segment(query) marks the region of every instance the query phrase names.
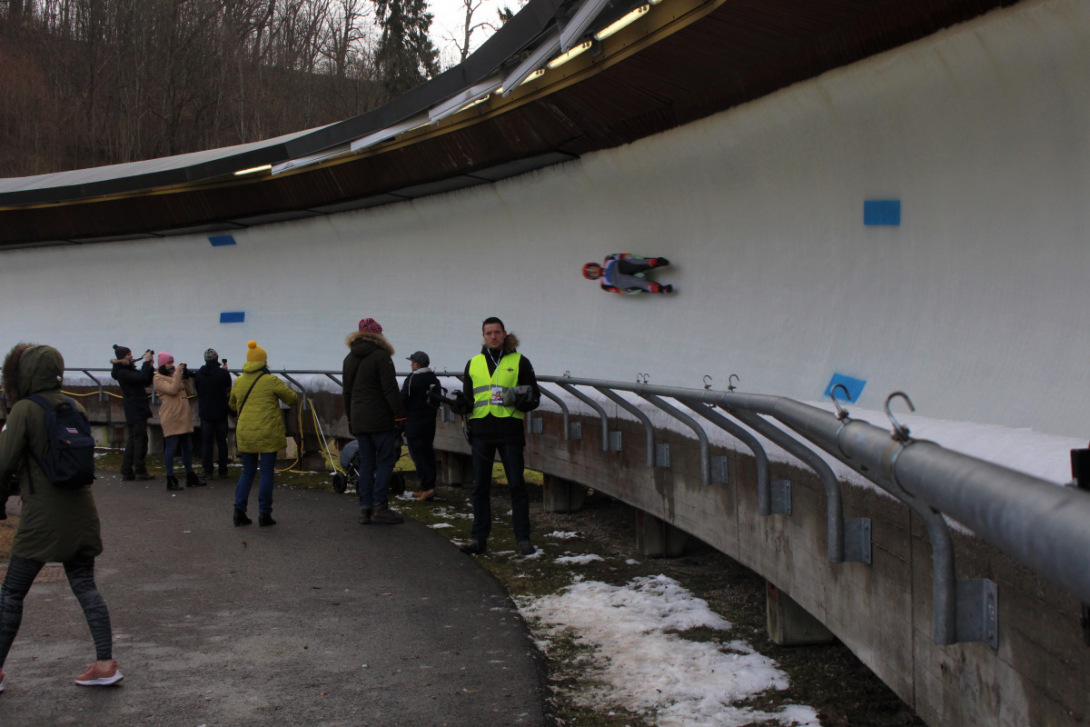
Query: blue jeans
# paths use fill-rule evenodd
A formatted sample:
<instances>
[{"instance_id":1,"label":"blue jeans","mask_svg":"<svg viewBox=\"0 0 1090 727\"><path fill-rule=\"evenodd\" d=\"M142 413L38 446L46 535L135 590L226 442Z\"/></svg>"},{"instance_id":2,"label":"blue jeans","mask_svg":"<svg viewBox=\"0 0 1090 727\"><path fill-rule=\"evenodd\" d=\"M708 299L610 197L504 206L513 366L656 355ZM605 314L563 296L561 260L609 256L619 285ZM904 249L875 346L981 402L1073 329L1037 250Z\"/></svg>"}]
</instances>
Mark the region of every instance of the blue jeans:
<instances>
[{"instance_id":1,"label":"blue jeans","mask_svg":"<svg viewBox=\"0 0 1090 727\"><path fill-rule=\"evenodd\" d=\"M275 462L276 452L266 453L240 453L242 464L242 472L236 488L234 508L246 512L248 499L256 471L260 468L260 475L258 496L259 514L271 514L272 508Z\"/></svg>"},{"instance_id":2,"label":"blue jeans","mask_svg":"<svg viewBox=\"0 0 1090 727\"><path fill-rule=\"evenodd\" d=\"M173 465L174 456L176 451L180 451L185 473L193 472L192 461L192 441L189 433L182 434L167 436L164 443L164 464L167 476L173 476L174 472Z\"/></svg>"},{"instance_id":3,"label":"blue jeans","mask_svg":"<svg viewBox=\"0 0 1090 727\"><path fill-rule=\"evenodd\" d=\"M481 543L487 542L492 526L491 499L492 474L494 455L498 451L507 478L512 510L512 524L516 542L529 542L531 533L528 495L524 479L524 444L485 442L474 436L471 442L474 485L472 495L473 513L472 538Z\"/></svg>"},{"instance_id":4,"label":"blue jeans","mask_svg":"<svg viewBox=\"0 0 1090 727\"><path fill-rule=\"evenodd\" d=\"M359 462L359 472L357 489L360 510L373 508L386 502L389 483L398 455L397 433L394 429L389 431L357 435Z\"/></svg>"}]
</instances>

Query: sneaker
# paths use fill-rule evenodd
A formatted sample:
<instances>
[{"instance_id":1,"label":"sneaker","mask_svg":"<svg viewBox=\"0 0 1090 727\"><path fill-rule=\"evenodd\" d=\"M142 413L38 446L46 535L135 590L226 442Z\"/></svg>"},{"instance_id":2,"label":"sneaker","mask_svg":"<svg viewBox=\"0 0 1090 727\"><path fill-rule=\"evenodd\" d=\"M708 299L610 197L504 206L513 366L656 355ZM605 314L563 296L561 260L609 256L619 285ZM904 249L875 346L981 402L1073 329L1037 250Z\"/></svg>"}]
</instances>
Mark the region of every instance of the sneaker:
<instances>
[{"instance_id":1,"label":"sneaker","mask_svg":"<svg viewBox=\"0 0 1090 727\"><path fill-rule=\"evenodd\" d=\"M435 493L434 489L430 489L425 491L421 491L414 494L414 498L419 502L424 502L431 501L435 499Z\"/></svg>"},{"instance_id":2,"label":"sneaker","mask_svg":"<svg viewBox=\"0 0 1090 727\"><path fill-rule=\"evenodd\" d=\"M528 541L519 541L517 544L517 548L522 556L528 556L533 555L536 551L535 547Z\"/></svg>"},{"instance_id":3,"label":"sneaker","mask_svg":"<svg viewBox=\"0 0 1090 727\"><path fill-rule=\"evenodd\" d=\"M106 686L116 684L122 680L123 676L119 669L116 661L112 660L106 662L95 662L90 666L86 672L77 677L75 681L77 685L86 686Z\"/></svg>"},{"instance_id":4,"label":"sneaker","mask_svg":"<svg viewBox=\"0 0 1090 727\"><path fill-rule=\"evenodd\" d=\"M480 541L472 539L459 546L460 551L472 555L484 554L487 550L487 546L485 541Z\"/></svg>"}]
</instances>

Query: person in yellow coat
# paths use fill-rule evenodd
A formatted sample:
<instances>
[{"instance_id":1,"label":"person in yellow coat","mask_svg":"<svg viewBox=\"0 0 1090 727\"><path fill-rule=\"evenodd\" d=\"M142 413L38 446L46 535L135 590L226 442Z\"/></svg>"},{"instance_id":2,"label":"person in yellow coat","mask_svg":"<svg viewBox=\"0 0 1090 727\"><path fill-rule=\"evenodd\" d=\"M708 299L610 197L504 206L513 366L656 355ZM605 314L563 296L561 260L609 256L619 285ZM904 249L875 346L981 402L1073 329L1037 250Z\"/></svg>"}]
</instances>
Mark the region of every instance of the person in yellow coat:
<instances>
[{"instance_id":1,"label":"person in yellow coat","mask_svg":"<svg viewBox=\"0 0 1090 727\"><path fill-rule=\"evenodd\" d=\"M229 407L236 415L236 445L242 461L242 472L236 488L233 520L235 527L253 523L246 513L249 494L256 472L260 469L258 500L260 526L276 525L272 512L275 459L278 451L284 448L286 432L280 401L290 406L296 403L299 396L267 368L267 352L254 341L249 341L247 355L242 374L235 379L229 398Z\"/></svg>"}]
</instances>

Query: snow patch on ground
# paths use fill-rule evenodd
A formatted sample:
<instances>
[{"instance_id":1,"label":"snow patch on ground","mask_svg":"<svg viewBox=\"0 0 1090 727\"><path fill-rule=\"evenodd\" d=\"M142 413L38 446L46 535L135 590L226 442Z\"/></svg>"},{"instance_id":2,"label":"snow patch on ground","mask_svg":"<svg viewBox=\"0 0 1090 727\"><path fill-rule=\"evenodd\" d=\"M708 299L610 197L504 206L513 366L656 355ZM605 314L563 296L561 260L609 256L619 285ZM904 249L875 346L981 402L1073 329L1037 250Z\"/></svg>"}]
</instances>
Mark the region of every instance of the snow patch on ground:
<instances>
[{"instance_id":1,"label":"snow patch on ground","mask_svg":"<svg viewBox=\"0 0 1090 727\"><path fill-rule=\"evenodd\" d=\"M704 600L696 598L671 578L659 575L638 578L621 587L594 581L578 581L557 594L519 600L520 610L544 638L542 646L548 652L552 638L569 633L596 651L591 668L594 685L572 696L581 704L595 709L621 708L644 715L654 715L657 726L682 726L736 727L765 722L787 726L816 727L820 725L815 709L804 705L790 705L777 714L746 708L745 701L768 690L786 690L789 681L774 661L760 654L743 641L712 643L687 641L674 633L701 626L727 632L732 625L710 610Z\"/></svg>"}]
</instances>

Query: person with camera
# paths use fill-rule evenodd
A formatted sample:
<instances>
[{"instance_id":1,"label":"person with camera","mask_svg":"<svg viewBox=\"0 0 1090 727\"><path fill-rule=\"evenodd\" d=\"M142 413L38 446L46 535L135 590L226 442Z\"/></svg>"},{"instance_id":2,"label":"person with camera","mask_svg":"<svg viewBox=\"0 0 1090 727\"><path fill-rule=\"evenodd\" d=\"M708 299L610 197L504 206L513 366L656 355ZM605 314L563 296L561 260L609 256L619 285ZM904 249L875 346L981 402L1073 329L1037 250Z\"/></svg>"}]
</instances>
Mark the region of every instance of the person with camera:
<instances>
[{"instance_id":1,"label":"person with camera","mask_svg":"<svg viewBox=\"0 0 1090 727\"><path fill-rule=\"evenodd\" d=\"M357 491L359 499L358 522L362 525L403 523L403 516L388 507L387 497L389 482L400 451L400 436L405 426L405 408L398 388L392 357L395 349L384 336L382 326L372 318L363 318L358 325L358 331L346 336L346 344L350 349L342 364L344 408L350 432L357 437L359 458Z\"/></svg>"},{"instance_id":2,"label":"person with camera","mask_svg":"<svg viewBox=\"0 0 1090 727\"><path fill-rule=\"evenodd\" d=\"M439 387L439 380L429 367L430 361L428 354L422 351L416 351L408 359L411 363L411 373L404 380L401 391L406 413L405 436L408 449L420 480L420 490L414 495L416 500L422 502L434 499L437 470L433 444L436 432L436 417L438 405L429 394L433 387Z\"/></svg>"},{"instance_id":3,"label":"person with camera","mask_svg":"<svg viewBox=\"0 0 1090 727\"><path fill-rule=\"evenodd\" d=\"M159 352L158 357L158 370L153 379L153 386L161 401L159 412L160 423L164 438L164 465L167 477L167 490L175 491L184 489L174 474L174 454L180 452L186 475L186 486L194 487L206 484L193 469L191 434L194 428L192 411L189 402L188 366L184 362L175 367L174 357L166 352Z\"/></svg>"},{"instance_id":4,"label":"person with camera","mask_svg":"<svg viewBox=\"0 0 1090 727\"><path fill-rule=\"evenodd\" d=\"M198 411L201 424L203 473L206 479L212 479L214 474L214 462L218 460L218 473L220 478L227 478L228 446L227 439L228 431L229 397L232 384L232 378L226 367L226 358L220 363L218 351L209 347L204 354L205 363L197 372L194 378L196 392L198 397ZM214 445L218 450L218 458L214 458Z\"/></svg>"},{"instance_id":5,"label":"person with camera","mask_svg":"<svg viewBox=\"0 0 1090 727\"><path fill-rule=\"evenodd\" d=\"M140 369L136 367L131 350L126 347L114 344L113 348L115 356L111 361L112 367L111 377L118 381L121 390L126 423L126 442L121 467L122 480L139 480L144 481L155 479L146 469L146 458L148 450L148 421L152 415L148 399L147 387L151 386L154 374L152 363L154 352L149 349L144 352Z\"/></svg>"},{"instance_id":6,"label":"person with camera","mask_svg":"<svg viewBox=\"0 0 1090 727\"><path fill-rule=\"evenodd\" d=\"M485 554L491 529L491 495L493 460L498 451L507 478L511 502L513 529L519 552L525 556L535 553L530 537L529 501L524 478L525 412L535 410L540 402L540 394L534 370L529 360L517 352L519 341L515 334L506 332L503 322L497 317L488 317L482 324L483 345L481 352L467 362L463 378L463 389L455 412L469 415L468 426L475 486L472 493L473 521L470 540L459 548L469 554Z\"/></svg>"}]
</instances>

